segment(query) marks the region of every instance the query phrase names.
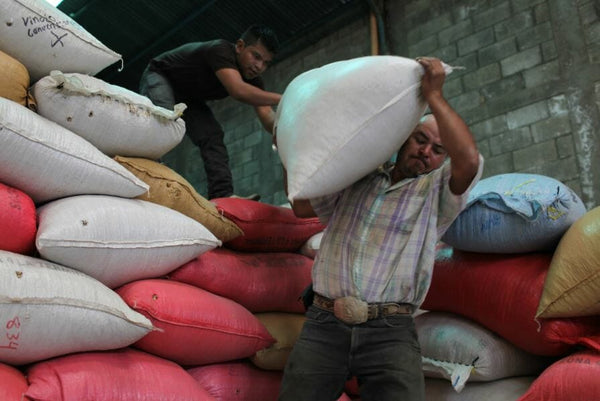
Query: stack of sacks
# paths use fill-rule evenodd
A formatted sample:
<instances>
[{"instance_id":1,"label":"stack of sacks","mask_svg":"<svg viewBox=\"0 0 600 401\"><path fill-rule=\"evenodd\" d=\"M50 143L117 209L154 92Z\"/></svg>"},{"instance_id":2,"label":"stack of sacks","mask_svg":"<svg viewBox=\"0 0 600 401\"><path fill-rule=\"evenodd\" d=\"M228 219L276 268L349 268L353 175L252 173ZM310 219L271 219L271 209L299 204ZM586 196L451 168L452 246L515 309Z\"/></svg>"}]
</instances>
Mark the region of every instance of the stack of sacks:
<instances>
[{"instance_id":1,"label":"stack of sacks","mask_svg":"<svg viewBox=\"0 0 600 401\"><path fill-rule=\"evenodd\" d=\"M167 279L139 280L120 287L116 290L131 307L148 317L159 330L149 334L136 343L135 347L186 367L191 374L218 400L275 400L279 391L283 368L304 322L304 308L298 296L311 281L312 259L298 252L305 242L324 228L317 218L301 219L296 217L291 209L243 199L220 198L213 201L219 213L240 228L244 234L224 242L224 246L206 252L168 274Z\"/></svg>"},{"instance_id":2,"label":"stack of sacks","mask_svg":"<svg viewBox=\"0 0 600 401\"><path fill-rule=\"evenodd\" d=\"M574 321L582 319L600 320L600 207L596 207L588 212L574 223L562 237L554 253L544 284L536 316L541 321L566 319ZM549 399L559 399L563 401L594 399L600 394L600 353L598 352L600 339L600 322L594 330L595 336L591 339L582 339L587 348L575 352L561 359L545 370L521 399L523 401L539 401Z\"/></svg>"},{"instance_id":3,"label":"stack of sacks","mask_svg":"<svg viewBox=\"0 0 600 401\"><path fill-rule=\"evenodd\" d=\"M180 117L184 104L171 111L156 107L147 98L90 77L120 59L64 14L42 0L9 0L0 4L0 15L7 20L0 26L0 58L5 73L0 81L0 232L0 283L0 319L4 332L0 352L2 375L26 374L31 385L24 391L24 381L0 379L0 394L17 394L20 401L24 392L29 399L162 400L212 399L189 373L176 363L128 347L161 328L128 305L116 290L125 284L160 278L181 265L241 234L241 229L218 213L215 206L204 199L191 204L162 204L161 191L171 192L174 198L181 198L181 187L169 184L159 189L139 177L122 158L157 159L177 145L184 135L185 125ZM264 338L270 335L257 319L253 323ZM31 93L26 89L34 82Z\"/></svg>"},{"instance_id":4,"label":"stack of sacks","mask_svg":"<svg viewBox=\"0 0 600 401\"><path fill-rule=\"evenodd\" d=\"M521 174L509 174L482 180L471 192L467 209L461 213L442 239L453 247L442 244L438 249L431 286L422 307L430 311L416 318L421 341L426 345L430 341L441 341L437 346L424 347L424 370L428 381L441 377L451 380L455 390L461 390L466 382L504 380L512 376L535 377L557 359L571 353L578 345L600 350L600 316L574 313L575 309L570 305L571 314L542 315L538 310L542 296L548 286L550 266L560 257L558 242L563 240L587 214L581 200L569 188L549 177ZM483 349L470 347L468 351L457 352L456 344L471 336L481 336L488 331ZM493 344L492 338L495 343L494 359L487 361L483 350ZM481 376L491 360L497 373L491 376ZM439 320L441 326L436 328L427 321ZM578 254L582 246L568 246ZM441 340L437 330L442 330L445 339Z\"/></svg>"}]
</instances>

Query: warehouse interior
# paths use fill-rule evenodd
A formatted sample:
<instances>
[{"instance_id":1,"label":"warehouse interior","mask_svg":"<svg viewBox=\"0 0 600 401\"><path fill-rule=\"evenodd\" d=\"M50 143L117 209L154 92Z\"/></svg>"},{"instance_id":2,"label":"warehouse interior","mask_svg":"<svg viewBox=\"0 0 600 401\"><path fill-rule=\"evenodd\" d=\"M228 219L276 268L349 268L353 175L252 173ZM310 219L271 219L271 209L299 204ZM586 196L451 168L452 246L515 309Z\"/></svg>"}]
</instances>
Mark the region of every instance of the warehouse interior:
<instances>
[{"instance_id":1,"label":"warehouse interior","mask_svg":"<svg viewBox=\"0 0 600 401\"><path fill-rule=\"evenodd\" d=\"M1 0L0 5L0 205L0 400L269 401L278 399L285 369L308 319L325 316L354 334L374 320L389 328L406 317L414 350L419 349L425 401L594 401L600 393L600 35L600 0L130 0L64 0L52 8L43 0ZM281 47L262 77L266 90L281 94L279 150L252 107L230 97L206 102L223 128L236 195L260 194L259 201L235 197L207 198L208 180L200 150L185 133L186 110L160 108L139 93L140 76L151 58L180 44L220 39L235 42L247 27L258 22L274 29ZM403 207L381 213L388 195L431 174L397 183L373 196L372 209L356 207L351 214L368 216L362 232L349 221L339 233L336 225L292 207L295 201L332 195L335 184L350 192L389 160L428 110L421 93L421 57L437 57L447 65L442 94L468 128L483 163L480 176L450 220L439 219L425 231L398 216L406 210L420 216L416 195ZM338 382L338 401L359 401L368 387L353 373ZM382 283L405 298L362 300L355 294ZM404 249L387 248L387 238L413 236L417 256L406 264ZM366 273L389 256L395 277L378 281ZM359 305L360 319L336 311L335 302L348 296ZM359 148L328 146L349 133L357 134ZM402 70L374 74L368 68L385 59ZM385 121L375 129L359 119L379 101L383 105L367 121ZM317 282L322 295L309 310L308 289ZM326 263L339 257L346 282ZM348 196L348 210L366 198ZM360 72L344 82L339 71ZM337 174L302 174L312 168ZM441 204L451 190L442 183ZM301 131L301 141L288 140Z\"/></svg>"}]
</instances>

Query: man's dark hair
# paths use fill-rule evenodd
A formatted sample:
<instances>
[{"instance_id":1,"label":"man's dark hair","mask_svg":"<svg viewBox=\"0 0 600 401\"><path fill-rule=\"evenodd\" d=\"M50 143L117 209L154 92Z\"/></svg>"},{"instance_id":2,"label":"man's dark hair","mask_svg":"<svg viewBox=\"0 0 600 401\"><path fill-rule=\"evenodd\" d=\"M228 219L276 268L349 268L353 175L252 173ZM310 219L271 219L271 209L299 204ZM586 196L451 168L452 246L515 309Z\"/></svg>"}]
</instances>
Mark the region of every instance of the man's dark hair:
<instances>
[{"instance_id":1,"label":"man's dark hair","mask_svg":"<svg viewBox=\"0 0 600 401\"><path fill-rule=\"evenodd\" d=\"M273 55L277 53L278 48L279 44L278 39L274 31L265 25L256 24L251 26L241 35L241 39L245 42L246 45L251 45L256 44L259 40L264 45L267 50L273 54Z\"/></svg>"}]
</instances>

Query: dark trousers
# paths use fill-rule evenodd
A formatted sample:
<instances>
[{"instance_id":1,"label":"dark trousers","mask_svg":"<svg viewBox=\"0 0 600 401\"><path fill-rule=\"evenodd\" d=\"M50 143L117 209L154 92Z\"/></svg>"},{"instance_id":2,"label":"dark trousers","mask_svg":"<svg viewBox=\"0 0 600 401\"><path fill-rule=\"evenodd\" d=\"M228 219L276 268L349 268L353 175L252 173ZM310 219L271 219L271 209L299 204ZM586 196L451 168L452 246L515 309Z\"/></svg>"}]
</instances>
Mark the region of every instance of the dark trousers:
<instances>
[{"instance_id":1,"label":"dark trousers","mask_svg":"<svg viewBox=\"0 0 600 401\"><path fill-rule=\"evenodd\" d=\"M341 395L347 380L353 376L357 376L361 401L421 401L425 400L420 346L418 341L413 318L409 315L397 315L370 320L360 325L348 325L340 321L330 312L313 305L306 312L307 318L299 338L295 344L286 365L278 401L336 401Z\"/></svg>"},{"instance_id":2,"label":"dark trousers","mask_svg":"<svg viewBox=\"0 0 600 401\"><path fill-rule=\"evenodd\" d=\"M224 143L224 132L221 126L214 116L210 108L202 101L183 102L188 106L183 115L186 126L186 134L199 149L204 163L208 186L208 199L227 197L233 194L233 183L232 176L229 166L229 158L227 149ZM168 79L159 73L151 71L146 67L140 82L140 94L148 97L156 105L173 110L177 97Z\"/></svg>"}]
</instances>

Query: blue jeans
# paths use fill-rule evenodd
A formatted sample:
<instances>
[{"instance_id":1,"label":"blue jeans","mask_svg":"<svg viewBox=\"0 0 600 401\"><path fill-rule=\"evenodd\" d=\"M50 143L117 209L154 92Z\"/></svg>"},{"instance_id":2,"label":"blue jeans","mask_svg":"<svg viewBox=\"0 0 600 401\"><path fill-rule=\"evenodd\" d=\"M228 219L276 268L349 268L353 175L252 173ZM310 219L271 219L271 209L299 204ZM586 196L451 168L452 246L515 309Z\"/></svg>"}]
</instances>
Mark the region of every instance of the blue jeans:
<instances>
[{"instance_id":1,"label":"blue jeans","mask_svg":"<svg viewBox=\"0 0 600 401\"><path fill-rule=\"evenodd\" d=\"M425 400L420 346L418 340L413 318L409 315L397 315L370 320L360 325L348 325L340 321L330 312L313 305L306 312L307 320L286 364L278 401L335 401L342 395L346 381L356 375L359 387L361 401L421 401Z\"/></svg>"}]
</instances>

